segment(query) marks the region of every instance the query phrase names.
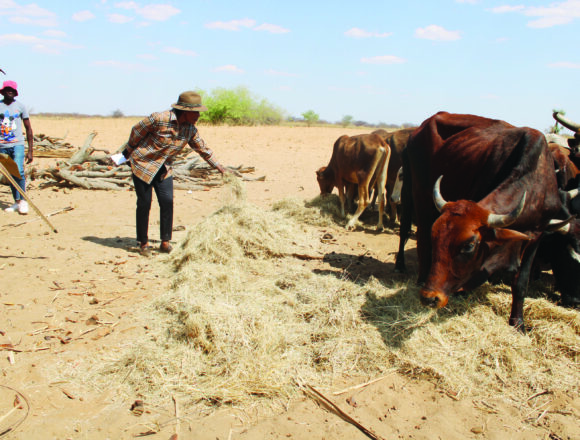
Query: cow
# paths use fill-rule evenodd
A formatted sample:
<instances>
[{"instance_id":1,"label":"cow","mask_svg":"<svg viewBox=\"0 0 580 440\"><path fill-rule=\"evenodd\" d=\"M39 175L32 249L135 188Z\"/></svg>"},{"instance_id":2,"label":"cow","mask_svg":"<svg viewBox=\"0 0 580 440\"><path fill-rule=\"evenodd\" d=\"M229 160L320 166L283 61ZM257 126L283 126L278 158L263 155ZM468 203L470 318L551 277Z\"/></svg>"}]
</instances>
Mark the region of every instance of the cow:
<instances>
[{"instance_id":1,"label":"cow","mask_svg":"<svg viewBox=\"0 0 580 440\"><path fill-rule=\"evenodd\" d=\"M377 191L379 202L379 217L377 230L383 231L383 214L385 203L383 194L387 178L387 172L391 151L387 143L379 136L375 134L361 134L363 135L349 136L343 135L337 139L333 147L333 152L328 166L320 168L316 172L321 194L330 194L335 186L338 190L341 206L341 215L345 218L345 186L354 188L353 184L358 185L358 206L355 213L348 222L346 227L350 230L354 229L356 222L362 213L370 203L370 192L374 187Z\"/></svg>"},{"instance_id":2,"label":"cow","mask_svg":"<svg viewBox=\"0 0 580 440\"><path fill-rule=\"evenodd\" d=\"M391 154L387 174L386 193L388 209L388 212L391 223L394 223L397 217L397 214L399 202L394 202L392 197L395 190L395 187L399 170L402 166L402 152L406 146L411 133L417 128L415 127L409 127L389 132L383 129L379 129L372 132L382 137L387 143L391 149Z\"/></svg>"},{"instance_id":3,"label":"cow","mask_svg":"<svg viewBox=\"0 0 580 440\"><path fill-rule=\"evenodd\" d=\"M509 324L524 332L523 304L532 265L541 237L553 219L559 219L563 225L567 219L558 192L553 160L543 134L531 128L514 126L503 121L473 115L439 112L424 121L411 137L403 155L404 177L402 200L403 206L398 263L404 250L404 222L409 224L413 209L417 227L418 281L421 285L420 298L423 304L436 308L445 307L452 293L473 288L485 282L492 273L506 270L512 274L512 305Z\"/></svg>"},{"instance_id":4,"label":"cow","mask_svg":"<svg viewBox=\"0 0 580 440\"><path fill-rule=\"evenodd\" d=\"M574 132L574 136L568 139L568 147L571 149L570 158L580 169L580 125L568 119L558 112L553 112L553 118L563 126L570 130Z\"/></svg>"},{"instance_id":5,"label":"cow","mask_svg":"<svg viewBox=\"0 0 580 440\"><path fill-rule=\"evenodd\" d=\"M540 243L535 264L539 267L546 264L550 267L554 276L556 289L561 293L561 305L576 307L580 306L580 221L578 217L580 213L580 171L570 159L570 149L549 142L549 147L554 159L561 198L564 202L570 214L575 217L570 223L559 228L556 233L548 234Z\"/></svg>"}]
</instances>

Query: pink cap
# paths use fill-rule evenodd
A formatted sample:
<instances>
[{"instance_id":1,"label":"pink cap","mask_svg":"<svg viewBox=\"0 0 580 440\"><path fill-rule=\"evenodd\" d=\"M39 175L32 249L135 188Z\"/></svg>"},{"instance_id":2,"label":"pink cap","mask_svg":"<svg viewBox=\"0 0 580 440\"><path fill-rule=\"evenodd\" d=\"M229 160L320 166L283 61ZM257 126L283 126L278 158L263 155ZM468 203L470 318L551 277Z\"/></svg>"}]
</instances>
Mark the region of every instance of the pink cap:
<instances>
[{"instance_id":1,"label":"pink cap","mask_svg":"<svg viewBox=\"0 0 580 440\"><path fill-rule=\"evenodd\" d=\"M17 85L18 84L14 81L13 81L7 80L9 81L4 81L3 84L2 89L0 89L0 93L1 92L6 88L11 88L16 91L16 96L18 96Z\"/></svg>"}]
</instances>

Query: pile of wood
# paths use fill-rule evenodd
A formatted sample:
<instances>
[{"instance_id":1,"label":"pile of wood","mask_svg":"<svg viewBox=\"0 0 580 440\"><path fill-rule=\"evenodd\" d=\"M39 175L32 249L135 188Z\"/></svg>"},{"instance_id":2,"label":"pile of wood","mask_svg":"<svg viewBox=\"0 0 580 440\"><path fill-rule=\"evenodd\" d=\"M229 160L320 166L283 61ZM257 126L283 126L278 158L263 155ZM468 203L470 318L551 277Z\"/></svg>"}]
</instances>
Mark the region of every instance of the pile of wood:
<instances>
[{"instance_id":1,"label":"pile of wood","mask_svg":"<svg viewBox=\"0 0 580 440\"><path fill-rule=\"evenodd\" d=\"M133 186L130 167L127 163L116 167L110 159L109 151L101 150L91 147L91 143L97 133L91 133L87 138L83 146L69 155L66 161L59 161L55 165L41 170L33 169L27 174L31 180L44 180L41 186L54 185L66 187L78 187L86 189L115 190L122 190ZM212 168L191 149L185 148L183 154L177 157L173 163L174 189L197 190L204 190L222 185L223 181L220 173ZM254 167L229 167L225 167L239 176L256 171ZM265 176L255 178L242 177L244 181L265 181ZM54 156L40 156L43 157L63 157L54 152ZM122 151L126 145L122 145L116 152ZM99 151L103 154L92 154ZM45 141L50 138L44 136Z\"/></svg>"},{"instance_id":2,"label":"pile of wood","mask_svg":"<svg viewBox=\"0 0 580 440\"><path fill-rule=\"evenodd\" d=\"M36 134L34 137L34 156L41 158L69 158L75 153L76 149L73 145L67 142L64 142L64 138L58 138L49 136L42 134Z\"/></svg>"}]
</instances>

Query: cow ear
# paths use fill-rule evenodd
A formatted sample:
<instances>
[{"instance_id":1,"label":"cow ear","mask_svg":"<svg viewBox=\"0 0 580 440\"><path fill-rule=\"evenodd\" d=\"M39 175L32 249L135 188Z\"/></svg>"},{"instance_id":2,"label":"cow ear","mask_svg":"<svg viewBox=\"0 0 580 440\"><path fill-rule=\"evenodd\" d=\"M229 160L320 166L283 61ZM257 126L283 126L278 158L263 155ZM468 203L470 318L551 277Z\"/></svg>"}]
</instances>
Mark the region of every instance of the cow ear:
<instances>
[{"instance_id":1,"label":"cow ear","mask_svg":"<svg viewBox=\"0 0 580 440\"><path fill-rule=\"evenodd\" d=\"M517 241L524 241L532 239L527 235L523 233L514 230L501 228L494 229L495 239L500 242Z\"/></svg>"}]
</instances>

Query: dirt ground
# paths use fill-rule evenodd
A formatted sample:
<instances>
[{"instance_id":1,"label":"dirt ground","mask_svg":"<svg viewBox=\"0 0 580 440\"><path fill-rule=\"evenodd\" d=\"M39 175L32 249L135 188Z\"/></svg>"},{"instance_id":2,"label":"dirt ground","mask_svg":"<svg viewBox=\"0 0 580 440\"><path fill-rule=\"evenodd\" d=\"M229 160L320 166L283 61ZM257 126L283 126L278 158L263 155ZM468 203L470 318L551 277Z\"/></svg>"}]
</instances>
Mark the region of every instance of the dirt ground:
<instances>
[{"instance_id":1,"label":"dirt ground","mask_svg":"<svg viewBox=\"0 0 580 440\"><path fill-rule=\"evenodd\" d=\"M172 284L165 271L165 255L156 255L148 259L137 254L135 246L135 194L131 191L90 191L78 189L39 188L39 181L29 183L29 196L45 215L72 208L49 218L59 232L55 234L32 212L27 216L1 212L0 289L0 436L9 439L130 439L146 433L153 439L169 439L178 430L178 439L364 439L365 434L305 396L291 403L285 413L267 418L234 408L224 408L210 414L188 413L168 399L162 407L145 404L145 412L139 417L130 407L137 398L123 399L110 390L95 391L89 386L81 390L56 379L55 368L65 362L73 368L78 361L129 343L144 330L135 317L137 311ZM368 377L349 377L334 390L324 390L342 410L384 439L567 439L580 438L580 399L576 396L554 396L540 418L498 400L492 406L473 397L459 398L449 395L430 382L393 373L367 386L334 396L331 392L373 380ZM342 134L356 134L370 131L351 128L230 127L200 127L200 132L223 165L256 167L253 177L266 176L265 182L246 182L247 200L268 209L273 202L287 197L311 199L319 193L314 171L329 160L334 141ZM358 256L365 254L371 263L351 270L353 277L373 275L380 279L406 279L393 273L398 236L392 229L378 235L362 231L347 232L339 227L331 231L337 242L324 244L326 251ZM135 118L89 118L67 119L32 117L34 132L62 138L80 148L91 131L98 133L92 145L112 152L125 142ZM185 230L219 208L225 196L223 187L204 191L175 191L174 242L185 236ZM153 204L149 231L153 245L158 244L158 208ZM8 186L0 186L0 209L13 204ZM415 244L411 239L407 253L411 279L415 270ZM37 159L32 165L42 169L55 159ZM14 398L18 393L23 409L12 410ZM311 261L312 269L324 269L324 261ZM2 349L11 343L15 350Z\"/></svg>"}]
</instances>

